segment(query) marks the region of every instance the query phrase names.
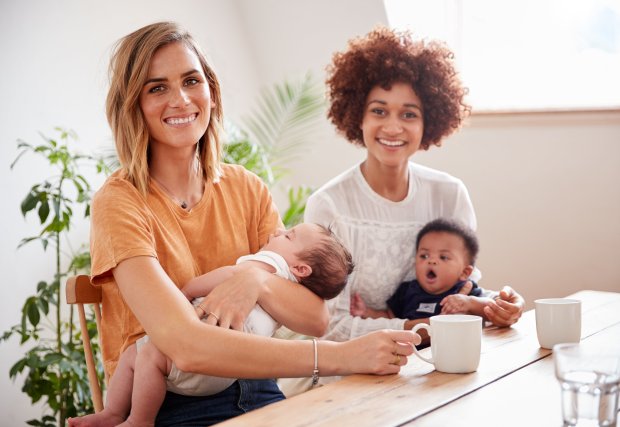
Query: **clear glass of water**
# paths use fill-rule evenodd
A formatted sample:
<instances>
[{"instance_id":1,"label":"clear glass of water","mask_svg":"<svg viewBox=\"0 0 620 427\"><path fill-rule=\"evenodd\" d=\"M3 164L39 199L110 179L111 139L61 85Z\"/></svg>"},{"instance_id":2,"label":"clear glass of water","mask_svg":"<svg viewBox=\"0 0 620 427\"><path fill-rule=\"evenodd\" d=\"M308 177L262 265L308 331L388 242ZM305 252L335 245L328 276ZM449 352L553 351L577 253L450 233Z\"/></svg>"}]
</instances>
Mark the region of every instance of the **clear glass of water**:
<instances>
[{"instance_id":1,"label":"clear glass of water","mask_svg":"<svg viewBox=\"0 0 620 427\"><path fill-rule=\"evenodd\" d=\"M558 344L553 347L553 353L556 376L561 383L562 403L562 411L564 426L592 425L597 426L616 426L620 391L620 348L617 343L610 344L610 348L588 348L581 344Z\"/></svg>"}]
</instances>

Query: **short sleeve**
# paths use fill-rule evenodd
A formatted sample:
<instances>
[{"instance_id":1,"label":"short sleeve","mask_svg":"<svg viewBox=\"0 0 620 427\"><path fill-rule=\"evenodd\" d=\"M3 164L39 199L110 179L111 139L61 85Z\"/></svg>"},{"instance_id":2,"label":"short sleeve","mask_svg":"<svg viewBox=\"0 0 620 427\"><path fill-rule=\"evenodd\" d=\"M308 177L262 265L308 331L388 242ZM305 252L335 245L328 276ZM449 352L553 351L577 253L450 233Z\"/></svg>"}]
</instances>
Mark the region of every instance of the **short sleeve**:
<instances>
[{"instance_id":1,"label":"short sleeve","mask_svg":"<svg viewBox=\"0 0 620 427\"><path fill-rule=\"evenodd\" d=\"M156 257L152 226L148 218L148 209L143 198L134 187L126 181L110 178L96 194L93 200L91 210L91 274L93 283L100 284L109 281L111 277L111 270L124 260L136 256L149 256Z\"/></svg>"}]
</instances>

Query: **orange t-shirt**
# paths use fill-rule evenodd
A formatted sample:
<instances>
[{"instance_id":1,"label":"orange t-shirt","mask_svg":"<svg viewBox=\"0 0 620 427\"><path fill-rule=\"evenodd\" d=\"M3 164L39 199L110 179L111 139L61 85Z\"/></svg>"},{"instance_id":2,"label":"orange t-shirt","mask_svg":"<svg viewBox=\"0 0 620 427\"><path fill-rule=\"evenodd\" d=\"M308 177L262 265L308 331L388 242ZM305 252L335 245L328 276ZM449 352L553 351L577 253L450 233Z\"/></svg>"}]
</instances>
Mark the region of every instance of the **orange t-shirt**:
<instances>
[{"instance_id":1,"label":"orange t-shirt","mask_svg":"<svg viewBox=\"0 0 620 427\"><path fill-rule=\"evenodd\" d=\"M112 274L112 270L123 260L137 256L151 256L157 258L164 270L180 289L191 279L221 266L234 264L238 257L257 252L281 223L277 209L265 184L255 175L240 166L222 164L223 175L217 183L207 182L202 199L188 212L171 200L156 184L151 186L145 199L127 179L126 175L119 171L110 176L95 196L92 203L91 234L91 281L103 288L101 337L104 367L110 375L114 372L120 353L144 334L144 330L125 303Z\"/></svg>"}]
</instances>

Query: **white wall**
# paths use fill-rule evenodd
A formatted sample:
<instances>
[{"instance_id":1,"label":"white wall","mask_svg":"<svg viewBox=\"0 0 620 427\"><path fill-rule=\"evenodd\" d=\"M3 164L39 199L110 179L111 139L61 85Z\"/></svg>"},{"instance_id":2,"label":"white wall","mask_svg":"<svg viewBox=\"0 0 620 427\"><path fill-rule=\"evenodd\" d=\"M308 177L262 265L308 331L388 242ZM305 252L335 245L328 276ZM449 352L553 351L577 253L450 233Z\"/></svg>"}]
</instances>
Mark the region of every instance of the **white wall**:
<instances>
[{"instance_id":1,"label":"white wall","mask_svg":"<svg viewBox=\"0 0 620 427\"><path fill-rule=\"evenodd\" d=\"M179 0L172 2L153 0L86 2L75 0L15 0L0 2L0 50L3 54L0 88L4 101L0 107L0 187L2 204L0 219L5 226L0 246L0 266L4 274L2 298L0 304L0 332L19 321L19 311L26 296L33 293L38 280L51 278L51 256L35 245L15 251L20 239L37 231L36 221L22 219L18 205L30 186L50 173L43 163L26 158L11 172L8 167L16 154L16 138L38 143L37 130L49 133L54 125L74 128L86 152L111 144L103 108L106 88L106 70L110 46L120 37L145 24L163 19L179 21L190 29L210 56L222 82L226 115L234 119L248 110L259 87L313 70L322 80L333 51L345 49L348 38L363 34L386 17L380 0L305 0ZM620 291L620 265L616 260L620 245L620 113L497 117L473 117L469 126L437 148L415 155L413 160L446 171L465 180L477 211L482 250L479 263L484 275L483 285L493 288L510 282L524 294L530 308L535 297L564 295L580 289L603 289ZM289 182L317 186L363 158L364 150L354 148L338 137L326 120L321 137L305 152ZM22 352L15 341L0 344L0 412L3 425L19 425L39 412L20 391L21 381L12 384L7 375L10 366ZM74 244L87 240L87 223L77 227Z\"/></svg>"}]
</instances>

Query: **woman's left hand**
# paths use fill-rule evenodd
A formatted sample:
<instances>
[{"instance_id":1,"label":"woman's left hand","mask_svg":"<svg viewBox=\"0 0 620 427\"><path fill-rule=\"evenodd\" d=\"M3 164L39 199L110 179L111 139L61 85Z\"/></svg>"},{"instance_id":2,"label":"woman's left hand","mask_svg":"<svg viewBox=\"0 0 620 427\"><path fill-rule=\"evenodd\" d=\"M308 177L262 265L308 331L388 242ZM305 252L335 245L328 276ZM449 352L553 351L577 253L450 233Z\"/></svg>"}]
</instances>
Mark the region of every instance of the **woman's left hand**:
<instances>
[{"instance_id":1,"label":"woman's left hand","mask_svg":"<svg viewBox=\"0 0 620 427\"><path fill-rule=\"evenodd\" d=\"M256 304L258 300L261 290L261 286L259 281L253 279L251 269L245 269L234 274L231 278L224 281L208 294L201 303L201 305L205 311L206 323L212 325L243 331L244 324L247 317Z\"/></svg>"},{"instance_id":2,"label":"woman's left hand","mask_svg":"<svg viewBox=\"0 0 620 427\"><path fill-rule=\"evenodd\" d=\"M502 327L507 327L517 322L523 312L525 304L524 300L521 295L509 286L504 286L502 290L500 291L499 296L495 301L483 309L488 321L492 322L494 325Z\"/></svg>"}]
</instances>

